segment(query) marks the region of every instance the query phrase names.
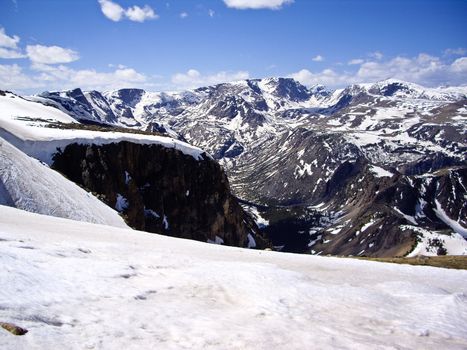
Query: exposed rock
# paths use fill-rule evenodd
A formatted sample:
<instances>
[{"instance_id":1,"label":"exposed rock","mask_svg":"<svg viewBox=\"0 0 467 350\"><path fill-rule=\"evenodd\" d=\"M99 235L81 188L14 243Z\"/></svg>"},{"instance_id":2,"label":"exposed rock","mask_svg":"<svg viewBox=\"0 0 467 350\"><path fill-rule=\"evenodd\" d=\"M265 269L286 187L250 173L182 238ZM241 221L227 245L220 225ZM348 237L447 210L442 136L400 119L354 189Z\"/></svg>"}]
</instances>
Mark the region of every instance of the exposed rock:
<instances>
[{"instance_id":1,"label":"exposed rock","mask_svg":"<svg viewBox=\"0 0 467 350\"><path fill-rule=\"evenodd\" d=\"M53 167L71 180L98 195L105 203L121 211L127 223L136 229L203 241L215 241L220 242L219 238L227 245L244 247L248 246L248 234L253 236L259 249L269 245L259 234L256 225L245 213L231 193L226 175L215 161L207 157L202 160L197 160L177 150L157 145L144 145L127 142L122 142L105 145L85 145L71 144L55 155Z\"/></svg>"},{"instance_id":2,"label":"exposed rock","mask_svg":"<svg viewBox=\"0 0 467 350\"><path fill-rule=\"evenodd\" d=\"M28 333L28 330L18 326L12 323L0 322L0 326L6 330L14 335L20 336L25 334Z\"/></svg>"}]
</instances>

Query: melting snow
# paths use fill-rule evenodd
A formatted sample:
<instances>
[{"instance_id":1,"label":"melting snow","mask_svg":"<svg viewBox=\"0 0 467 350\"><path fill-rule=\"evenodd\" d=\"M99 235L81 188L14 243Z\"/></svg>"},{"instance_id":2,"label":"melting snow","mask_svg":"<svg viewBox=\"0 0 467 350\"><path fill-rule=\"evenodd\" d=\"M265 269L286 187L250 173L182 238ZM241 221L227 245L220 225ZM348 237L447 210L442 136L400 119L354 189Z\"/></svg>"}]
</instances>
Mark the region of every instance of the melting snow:
<instances>
[{"instance_id":1,"label":"melting snow","mask_svg":"<svg viewBox=\"0 0 467 350\"><path fill-rule=\"evenodd\" d=\"M467 347L465 328L467 321L466 285L467 271L380 263L348 259L289 254L233 248L139 232L42 216L0 206L0 263L7 268L0 269L0 320L13 322L28 329L29 333L19 338L0 329L0 343L4 349L142 349L153 348L176 349L278 349L331 348L368 350L377 348L426 349L459 349ZM25 244L32 249L22 248Z\"/></svg>"},{"instance_id":2,"label":"melting snow","mask_svg":"<svg viewBox=\"0 0 467 350\"><path fill-rule=\"evenodd\" d=\"M392 177L394 174L380 167L373 165L370 167L370 171L377 177Z\"/></svg>"},{"instance_id":3,"label":"melting snow","mask_svg":"<svg viewBox=\"0 0 467 350\"><path fill-rule=\"evenodd\" d=\"M0 137L0 204L7 205L33 212L76 220L122 227L128 227L117 212L83 189L60 174L20 151Z\"/></svg>"},{"instance_id":4,"label":"melting snow","mask_svg":"<svg viewBox=\"0 0 467 350\"><path fill-rule=\"evenodd\" d=\"M256 242L253 236L249 233L247 237L248 239L248 248L255 248L256 246Z\"/></svg>"},{"instance_id":5,"label":"melting snow","mask_svg":"<svg viewBox=\"0 0 467 350\"><path fill-rule=\"evenodd\" d=\"M406 220L415 225L419 225L418 224L414 217L409 215L405 214L397 208L395 207L392 209L394 210L399 214L405 218Z\"/></svg>"},{"instance_id":6,"label":"melting snow","mask_svg":"<svg viewBox=\"0 0 467 350\"><path fill-rule=\"evenodd\" d=\"M198 148L181 141L172 138L160 136L117 132L105 132L85 130L50 128L44 126L44 121L35 121L36 117L53 122L72 123L77 121L55 108L46 106L39 103L28 101L10 94L6 96L0 96L0 136L27 154L48 164L52 163L52 155L57 152L57 148L62 149L71 143L88 144L105 144L123 141L145 144L158 144L165 147L174 148L201 161L206 152Z\"/></svg>"},{"instance_id":7,"label":"melting snow","mask_svg":"<svg viewBox=\"0 0 467 350\"><path fill-rule=\"evenodd\" d=\"M416 248L406 256L413 257L418 255L433 256L438 255L436 246L430 245L430 241L437 240L441 242L448 255L467 255L467 242L459 233L444 234L437 232L424 229L419 227L408 225L403 225L399 228L403 229L411 229L418 233L420 241L417 244Z\"/></svg>"},{"instance_id":8,"label":"melting snow","mask_svg":"<svg viewBox=\"0 0 467 350\"><path fill-rule=\"evenodd\" d=\"M220 245L224 243L224 240L216 235L214 240L209 239L208 238L207 243L216 244Z\"/></svg>"},{"instance_id":9,"label":"melting snow","mask_svg":"<svg viewBox=\"0 0 467 350\"><path fill-rule=\"evenodd\" d=\"M168 230L169 228L169 223L166 215L164 215L163 218L163 223L165 230Z\"/></svg>"},{"instance_id":10,"label":"melting snow","mask_svg":"<svg viewBox=\"0 0 467 350\"><path fill-rule=\"evenodd\" d=\"M435 213L441 221L442 221L452 229L456 232L462 236L467 239L467 228L465 228L458 222L450 218L442 208L440 203L435 199L436 209L434 209Z\"/></svg>"},{"instance_id":11,"label":"melting snow","mask_svg":"<svg viewBox=\"0 0 467 350\"><path fill-rule=\"evenodd\" d=\"M127 209L129 204L127 199L123 196L121 194L117 193L115 208L117 211L122 212Z\"/></svg>"}]
</instances>

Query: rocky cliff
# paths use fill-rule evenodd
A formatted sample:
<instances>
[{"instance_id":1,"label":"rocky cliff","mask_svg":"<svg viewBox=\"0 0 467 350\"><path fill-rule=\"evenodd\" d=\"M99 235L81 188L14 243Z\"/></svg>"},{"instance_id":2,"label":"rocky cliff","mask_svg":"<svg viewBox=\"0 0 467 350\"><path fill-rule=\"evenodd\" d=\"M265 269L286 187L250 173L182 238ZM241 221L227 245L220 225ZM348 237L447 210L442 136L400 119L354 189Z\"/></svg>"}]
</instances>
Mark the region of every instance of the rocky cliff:
<instances>
[{"instance_id":1,"label":"rocky cliff","mask_svg":"<svg viewBox=\"0 0 467 350\"><path fill-rule=\"evenodd\" d=\"M231 193L226 175L215 161L206 156L202 160L198 160L177 150L159 145L150 145L121 142L104 145L90 145L70 144L54 156L52 167L86 189L98 195L105 203L121 212L128 224L136 229L166 234L172 236L219 243L234 246L263 248L269 245L259 234L256 225L245 213Z\"/></svg>"}]
</instances>

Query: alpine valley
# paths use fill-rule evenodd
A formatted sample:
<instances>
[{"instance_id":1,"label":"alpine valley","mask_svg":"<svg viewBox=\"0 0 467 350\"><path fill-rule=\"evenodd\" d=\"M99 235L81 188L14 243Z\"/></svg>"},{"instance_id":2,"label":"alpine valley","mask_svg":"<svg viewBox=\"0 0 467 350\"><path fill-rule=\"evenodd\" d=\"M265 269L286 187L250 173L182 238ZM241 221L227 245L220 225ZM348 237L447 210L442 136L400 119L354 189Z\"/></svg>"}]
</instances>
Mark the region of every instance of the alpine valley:
<instances>
[{"instance_id":1,"label":"alpine valley","mask_svg":"<svg viewBox=\"0 0 467 350\"><path fill-rule=\"evenodd\" d=\"M25 153L44 162L33 165L45 174L57 170L66 177L55 183L71 180L78 191L88 192L122 214L127 225L141 230L237 246L264 248L268 247L287 252L380 257L428 255L466 255L467 248L467 87L427 88L403 81L389 80L331 91L322 86L307 88L289 77L237 81L180 92L149 92L139 89L124 89L106 92L74 90L42 93L34 96L21 96L2 91L0 99L2 150L11 154ZM29 204L14 199L4 178L0 193L9 193L9 204L27 209ZM92 205L108 215L108 221L125 225L98 203L88 198L84 206ZM18 161L26 162L19 154Z\"/></svg>"}]
</instances>

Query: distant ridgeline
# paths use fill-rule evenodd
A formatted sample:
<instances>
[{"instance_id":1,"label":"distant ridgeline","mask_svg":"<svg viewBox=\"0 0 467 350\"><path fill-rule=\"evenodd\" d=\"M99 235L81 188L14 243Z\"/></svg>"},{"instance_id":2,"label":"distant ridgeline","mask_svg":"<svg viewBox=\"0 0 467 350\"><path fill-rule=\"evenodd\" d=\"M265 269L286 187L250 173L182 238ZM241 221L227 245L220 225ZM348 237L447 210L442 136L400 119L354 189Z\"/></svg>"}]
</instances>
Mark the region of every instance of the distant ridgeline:
<instances>
[{"instance_id":1,"label":"distant ridgeline","mask_svg":"<svg viewBox=\"0 0 467 350\"><path fill-rule=\"evenodd\" d=\"M157 146L135 146L132 142L115 145L71 145L55 156L53 166L75 182L96 193L108 204L121 210L130 226L185 237L243 246L268 246L268 240L278 249L291 252L382 257L416 255L466 254L467 220L467 146L465 138L467 131L467 87L456 87L431 89L405 82L389 80L371 84L354 85L332 92L321 86L305 87L292 79L271 78L221 84L183 92L153 93L138 89L125 89L107 92L73 90L61 92L48 92L25 98L27 103L52 107L73 121L122 132L127 128L143 133L137 138L149 137L154 132L196 146L210 154L225 170L233 193L250 216L246 216L230 194L227 179L220 168L207 155L200 161ZM197 202L207 206L196 210L187 208ZM196 181L191 178L196 168L202 174ZM259 225L259 232L252 219Z\"/></svg>"}]
</instances>

